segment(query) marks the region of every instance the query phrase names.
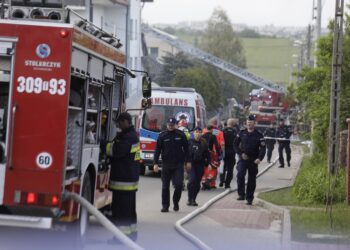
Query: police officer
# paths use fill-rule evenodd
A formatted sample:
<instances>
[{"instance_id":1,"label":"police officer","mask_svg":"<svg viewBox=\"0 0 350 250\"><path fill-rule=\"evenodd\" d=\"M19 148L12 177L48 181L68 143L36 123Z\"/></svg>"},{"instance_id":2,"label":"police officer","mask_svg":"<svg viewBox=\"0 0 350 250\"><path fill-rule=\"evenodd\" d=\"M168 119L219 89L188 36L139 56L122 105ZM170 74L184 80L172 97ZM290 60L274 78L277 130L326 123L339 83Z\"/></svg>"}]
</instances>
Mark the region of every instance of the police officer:
<instances>
[{"instance_id":1,"label":"police officer","mask_svg":"<svg viewBox=\"0 0 350 250\"><path fill-rule=\"evenodd\" d=\"M170 192L169 188L170 184L170 180L172 180L175 187L173 197L174 211L179 211L179 199L180 201L183 186L184 172L184 164L186 161L186 167L190 168L191 164L188 161L189 156L188 151L188 141L184 133L176 128L176 124L177 122L175 118L169 118L167 122L167 130L160 133L158 138L155 152L154 157L154 171L157 172L159 171L159 157L161 154L162 160L162 170L161 174L162 184L162 207L161 212L168 212L170 204Z\"/></svg>"},{"instance_id":2,"label":"police officer","mask_svg":"<svg viewBox=\"0 0 350 250\"><path fill-rule=\"evenodd\" d=\"M189 152L191 164L191 168L189 171L188 194L188 200L187 205L192 206L198 206L196 199L198 192L199 194L201 180L203 175L205 166L210 163L210 155L207 142L202 138L202 130L199 126L194 129L194 139L189 139Z\"/></svg>"},{"instance_id":3,"label":"police officer","mask_svg":"<svg viewBox=\"0 0 350 250\"><path fill-rule=\"evenodd\" d=\"M136 230L137 217L136 208L136 192L138 188L140 151L139 144L139 138L132 124L132 119L129 113L125 112L120 114L116 121L120 131L112 142L107 144L106 152L111 158L111 168L109 185L109 189L113 192L112 207L112 218L124 233L131 234Z\"/></svg>"},{"instance_id":4,"label":"police officer","mask_svg":"<svg viewBox=\"0 0 350 250\"><path fill-rule=\"evenodd\" d=\"M246 199L248 205L252 205L255 190L256 186L256 178L258 171L258 166L263 159L265 155L266 149L265 141L263 135L255 129L255 117L251 114L246 121L246 129L240 131L235 140L234 145L235 149L239 156L239 160L237 166L238 174L237 172L238 196L237 200L242 200ZM245 188L245 175L248 170L248 181L246 191Z\"/></svg>"},{"instance_id":5,"label":"police officer","mask_svg":"<svg viewBox=\"0 0 350 250\"><path fill-rule=\"evenodd\" d=\"M289 168L290 166L291 155L290 140L291 132L289 127L285 125L284 120L280 120L280 125L278 129L277 128L276 137L279 138L283 138L279 140L277 140L279 145L278 149L279 155L279 161L280 165L279 168L284 168L284 164L283 149L285 149L286 154L286 158L288 166Z\"/></svg>"},{"instance_id":6,"label":"police officer","mask_svg":"<svg viewBox=\"0 0 350 250\"><path fill-rule=\"evenodd\" d=\"M264 133L264 137L270 137L272 138L266 138L265 141L266 141L267 153L267 162L270 163L271 163L272 152L273 152L276 141L275 139L270 139L273 138L276 138L276 130L273 123L271 123L269 128L266 129Z\"/></svg>"},{"instance_id":7,"label":"police officer","mask_svg":"<svg viewBox=\"0 0 350 250\"><path fill-rule=\"evenodd\" d=\"M230 184L233 177L233 171L235 163L236 163L234 145L234 141L238 133L238 132L235 127L235 120L231 118L227 120L227 126L223 129L225 145L224 148L224 167L223 172L220 176L220 182L219 186L222 187L224 183L225 184L225 188L230 188Z\"/></svg>"}]
</instances>

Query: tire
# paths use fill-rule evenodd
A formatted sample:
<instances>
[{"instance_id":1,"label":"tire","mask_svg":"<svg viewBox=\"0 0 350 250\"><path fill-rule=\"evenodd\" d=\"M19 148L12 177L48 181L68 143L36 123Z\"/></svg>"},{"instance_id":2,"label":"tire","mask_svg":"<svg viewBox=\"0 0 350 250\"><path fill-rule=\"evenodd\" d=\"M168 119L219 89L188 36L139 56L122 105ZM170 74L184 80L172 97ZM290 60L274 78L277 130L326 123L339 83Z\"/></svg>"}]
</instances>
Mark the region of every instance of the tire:
<instances>
[{"instance_id":1,"label":"tire","mask_svg":"<svg viewBox=\"0 0 350 250\"><path fill-rule=\"evenodd\" d=\"M141 164L140 167L140 175L145 175L146 170L146 166L143 164Z\"/></svg>"},{"instance_id":2,"label":"tire","mask_svg":"<svg viewBox=\"0 0 350 250\"><path fill-rule=\"evenodd\" d=\"M81 205L80 212L79 220L78 222L79 234L81 237L85 236L88 227L89 221L89 214L87 210L87 209L82 206ZM90 176L89 172L86 172L83 180L82 197L91 203L92 203L92 188L91 183Z\"/></svg>"}]
</instances>

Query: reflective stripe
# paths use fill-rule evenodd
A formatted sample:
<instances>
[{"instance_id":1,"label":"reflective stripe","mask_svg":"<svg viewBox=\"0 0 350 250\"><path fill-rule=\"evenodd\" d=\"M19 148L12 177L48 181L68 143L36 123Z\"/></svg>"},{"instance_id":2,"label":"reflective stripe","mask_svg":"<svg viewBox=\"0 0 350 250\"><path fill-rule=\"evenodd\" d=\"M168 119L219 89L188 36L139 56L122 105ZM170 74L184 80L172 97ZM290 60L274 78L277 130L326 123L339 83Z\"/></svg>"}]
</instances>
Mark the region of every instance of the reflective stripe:
<instances>
[{"instance_id":1,"label":"reflective stripe","mask_svg":"<svg viewBox=\"0 0 350 250\"><path fill-rule=\"evenodd\" d=\"M141 159L140 155L140 151L138 152L136 152L135 155L134 159L135 161L139 161Z\"/></svg>"},{"instance_id":2,"label":"reflective stripe","mask_svg":"<svg viewBox=\"0 0 350 250\"><path fill-rule=\"evenodd\" d=\"M113 148L114 142L109 142L111 143L107 143L106 148L106 152L107 156L112 157L113 155Z\"/></svg>"},{"instance_id":3,"label":"reflective stripe","mask_svg":"<svg viewBox=\"0 0 350 250\"><path fill-rule=\"evenodd\" d=\"M134 161L135 159L135 161L139 161L140 159L140 143L137 143L132 145L130 153L135 153Z\"/></svg>"},{"instance_id":4,"label":"reflective stripe","mask_svg":"<svg viewBox=\"0 0 350 250\"><path fill-rule=\"evenodd\" d=\"M130 153L135 153L140 150L140 143L137 143L132 145Z\"/></svg>"},{"instance_id":5,"label":"reflective stripe","mask_svg":"<svg viewBox=\"0 0 350 250\"><path fill-rule=\"evenodd\" d=\"M128 182L112 181L110 180L109 184L109 188L114 190L127 191L133 191L138 189L138 182Z\"/></svg>"}]
</instances>

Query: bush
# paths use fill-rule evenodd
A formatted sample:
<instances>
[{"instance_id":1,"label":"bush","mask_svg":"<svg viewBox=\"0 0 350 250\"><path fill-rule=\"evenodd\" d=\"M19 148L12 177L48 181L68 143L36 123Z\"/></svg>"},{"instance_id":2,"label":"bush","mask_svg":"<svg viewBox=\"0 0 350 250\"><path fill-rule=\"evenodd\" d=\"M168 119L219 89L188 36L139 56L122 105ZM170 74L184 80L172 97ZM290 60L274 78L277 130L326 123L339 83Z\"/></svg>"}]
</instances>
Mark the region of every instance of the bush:
<instances>
[{"instance_id":1,"label":"bush","mask_svg":"<svg viewBox=\"0 0 350 250\"><path fill-rule=\"evenodd\" d=\"M333 185L336 180L333 195L333 203L345 201L345 168L340 168L336 179L334 175L329 178L328 171L327 162L325 158L320 155L315 154L311 157L305 157L303 161L302 165L293 187L293 192L299 201L302 201L303 203L316 204L326 204L327 200L327 195L329 188L329 182Z\"/></svg>"}]
</instances>

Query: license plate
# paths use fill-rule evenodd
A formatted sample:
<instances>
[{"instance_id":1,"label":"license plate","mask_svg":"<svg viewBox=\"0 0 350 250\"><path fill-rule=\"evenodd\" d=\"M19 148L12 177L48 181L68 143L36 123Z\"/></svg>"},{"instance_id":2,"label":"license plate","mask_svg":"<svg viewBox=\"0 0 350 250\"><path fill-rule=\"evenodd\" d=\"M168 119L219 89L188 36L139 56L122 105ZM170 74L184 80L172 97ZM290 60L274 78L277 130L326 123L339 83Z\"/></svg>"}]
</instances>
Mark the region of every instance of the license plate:
<instances>
[{"instance_id":1,"label":"license plate","mask_svg":"<svg viewBox=\"0 0 350 250\"><path fill-rule=\"evenodd\" d=\"M154 155L155 154L149 153L145 153L144 156L145 159L153 159Z\"/></svg>"}]
</instances>

